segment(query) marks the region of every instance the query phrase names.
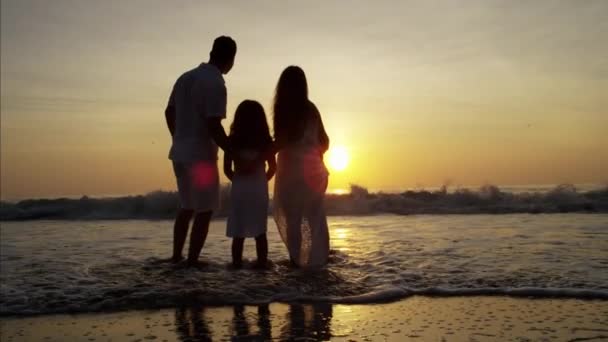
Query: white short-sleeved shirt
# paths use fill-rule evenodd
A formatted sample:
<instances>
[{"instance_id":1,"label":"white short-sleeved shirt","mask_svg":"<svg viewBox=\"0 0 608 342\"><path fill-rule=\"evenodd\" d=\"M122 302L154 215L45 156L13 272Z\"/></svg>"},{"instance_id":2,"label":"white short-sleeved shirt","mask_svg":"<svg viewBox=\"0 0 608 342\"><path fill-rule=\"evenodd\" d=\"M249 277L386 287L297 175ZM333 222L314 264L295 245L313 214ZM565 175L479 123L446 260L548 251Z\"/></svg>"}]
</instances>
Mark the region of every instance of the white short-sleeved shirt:
<instances>
[{"instance_id":1,"label":"white short-sleeved shirt","mask_svg":"<svg viewBox=\"0 0 608 342\"><path fill-rule=\"evenodd\" d=\"M224 80L220 71L216 66L204 63L185 73L179 77L174 86L170 97L168 106L174 106L176 115L175 130L172 144L169 154L169 159L180 162L187 162L201 160L216 161L218 148L211 136L207 124L207 119L213 117L226 118L227 93Z\"/></svg>"}]
</instances>

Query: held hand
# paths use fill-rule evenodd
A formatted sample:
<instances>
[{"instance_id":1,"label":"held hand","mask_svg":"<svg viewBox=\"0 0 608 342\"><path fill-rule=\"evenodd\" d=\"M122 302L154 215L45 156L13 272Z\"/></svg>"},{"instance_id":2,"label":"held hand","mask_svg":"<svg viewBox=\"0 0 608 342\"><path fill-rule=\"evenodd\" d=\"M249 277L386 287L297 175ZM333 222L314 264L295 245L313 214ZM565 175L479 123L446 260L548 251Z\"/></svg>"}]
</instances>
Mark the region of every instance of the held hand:
<instances>
[{"instance_id":1,"label":"held hand","mask_svg":"<svg viewBox=\"0 0 608 342\"><path fill-rule=\"evenodd\" d=\"M224 170L224 172L225 176L229 179L228 180L232 181L234 176L234 172L233 174L232 170Z\"/></svg>"},{"instance_id":2,"label":"held hand","mask_svg":"<svg viewBox=\"0 0 608 342\"><path fill-rule=\"evenodd\" d=\"M236 168L240 174L251 174L255 172L256 168L257 165L256 160L247 160L239 159L234 161L236 166L237 164Z\"/></svg>"}]
</instances>

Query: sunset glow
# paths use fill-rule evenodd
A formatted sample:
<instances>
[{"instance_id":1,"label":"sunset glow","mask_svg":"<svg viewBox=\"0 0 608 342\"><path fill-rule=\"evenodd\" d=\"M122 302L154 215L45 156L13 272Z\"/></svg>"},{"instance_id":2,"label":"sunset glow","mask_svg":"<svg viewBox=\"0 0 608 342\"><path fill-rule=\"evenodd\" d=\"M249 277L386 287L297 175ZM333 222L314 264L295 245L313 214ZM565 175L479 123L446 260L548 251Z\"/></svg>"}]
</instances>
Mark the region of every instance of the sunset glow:
<instances>
[{"instance_id":1,"label":"sunset glow","mask_svg":"<svg viewBox=\"0 0 608 342\"><path fill-rule=\"evenodd\" d=\"M239 46L234 66L225 77L229 105L223 127L230 128L236 106L245 98L261 102L272 126L272 103L279 75L287 65L299 65L306 73L310 98L319 110L333 149L324 157L330 174L328 191L356 183L376 190L395 191L415 187L437 187L447 183L454 185L601 184L608 182L607 95L608 45L600 43L606 40L608 1L571 2L553 1L512 2L496 1L407 1L385 0L379 3L330 1L290 2L156 2L152 5L137 1L53 1L7 0L1 2L0 146L2 199L93 195L140 194L156 190L175 190L174 173L167 156L171 142L163 114L171 88L180 74L208 60L212 39L223 34L232 36ZM219 181L229 183L222 173Z\"/></svg>"},{"instance_id":2,"label":"sunset glow","mask_svg":"<svg viewBox=\"0 0 608 342\"><path fill-rule=\"evenodd\" d=\"M327 156L330 168L334 171L343 171L347 168L349 161L348 151L345 147L341 146L337 146L335 147L331 147L329 151Z\"/></svg>"}]
</instances>

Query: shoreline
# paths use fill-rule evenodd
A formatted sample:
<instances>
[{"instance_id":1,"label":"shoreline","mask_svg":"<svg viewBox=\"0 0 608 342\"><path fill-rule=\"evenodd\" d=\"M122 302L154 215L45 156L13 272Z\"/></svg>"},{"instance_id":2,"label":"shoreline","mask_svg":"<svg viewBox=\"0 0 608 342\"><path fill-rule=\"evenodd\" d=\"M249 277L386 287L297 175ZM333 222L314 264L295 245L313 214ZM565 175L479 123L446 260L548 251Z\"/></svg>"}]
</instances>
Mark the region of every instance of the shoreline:
<instances>
[{"instance_id":1,"label":"shoreline","mask_svg":"<svg viewBox=\"0 0 608 342\"><path fill-rule=\"evenodd\" d=\"M492 341L497 340L539 340L578 341L608 338L608 300L543 298L519 298L502 296L437 297L432 296L413 296L399 301L379 304L277 303L257 305L209 306L192 306L167 309L99 313L62 314L31 316L0 316L0 341L60 341L65 340L88 341L178 341L240 338L258 340L303 338L301 340L378 340L399 341L404 339L457 341L466 340Z\"/></svg>"}]
</instances>

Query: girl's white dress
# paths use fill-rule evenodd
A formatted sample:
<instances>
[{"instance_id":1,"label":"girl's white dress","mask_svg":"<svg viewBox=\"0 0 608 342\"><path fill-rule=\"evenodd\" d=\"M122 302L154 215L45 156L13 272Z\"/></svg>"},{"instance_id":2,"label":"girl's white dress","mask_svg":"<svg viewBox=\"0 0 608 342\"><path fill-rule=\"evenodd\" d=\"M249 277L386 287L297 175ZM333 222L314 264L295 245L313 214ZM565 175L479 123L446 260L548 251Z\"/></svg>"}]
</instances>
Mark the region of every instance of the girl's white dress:
<instances>
[{"instance_id":1,"label":"girl's white dress","mask_svg":"<svg viewBox=\"0 0 608 342\"><path fill-rule=\"evenodd\" d=\"M233 176L231 188L231 207L227 223L227 227L226 236L233 238L250 238L258 236L267 232L268 208L268 186L265 169L265 163L260 163L252 173L244 175L241 174ZM240 153L240 157L255 159L257 154L251 151L245 151Z\"/></svg>"},{"instance_id":2,"label":"girl's white dress","mask_svg":"<svg viewBox=\"0 0 608 342\"><path fill-rule=\"evenodd\" d=\"M326 264L329 256L329 234L323 202L328 180L328 172L323 162L323 158L319 143L319 123L312 120L308 124L300 141L290 144L278 153L277 169L275 181L273 204L273 213L279 232L289 252L292 261L301 267L308 268L320 267Z\"/></svg>"}]
</instances>

